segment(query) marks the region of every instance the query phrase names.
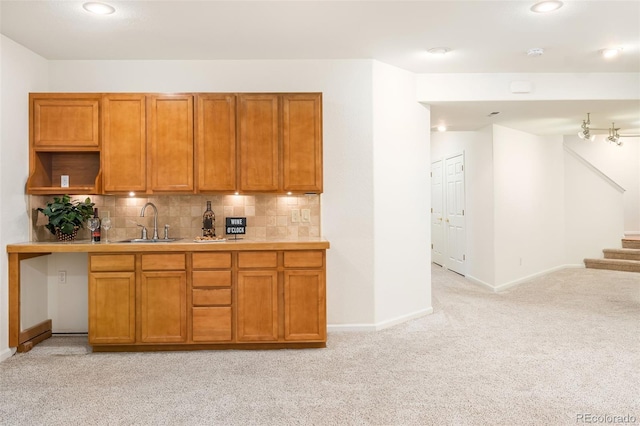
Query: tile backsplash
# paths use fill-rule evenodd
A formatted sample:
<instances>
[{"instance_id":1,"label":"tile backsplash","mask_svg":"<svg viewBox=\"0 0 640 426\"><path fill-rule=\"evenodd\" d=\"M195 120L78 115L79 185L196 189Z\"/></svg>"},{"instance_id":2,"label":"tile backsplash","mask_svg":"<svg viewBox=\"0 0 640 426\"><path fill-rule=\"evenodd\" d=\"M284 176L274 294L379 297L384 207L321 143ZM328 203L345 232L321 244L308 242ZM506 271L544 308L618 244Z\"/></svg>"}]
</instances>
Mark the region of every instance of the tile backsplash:
<instances>
[{"instance_id":1,"label":"tile backsplash","mask_svg":"<svg viewBox=\"0 0 640 426\"><path fill-rule=\"evenodd\" d=\"M114 241L140 237L141 229L137 224L146 226L151 237L153 227L153 209L148 207L145 212L145 217L140 217L141 208L148 202L152 202L158 209L158 228L162 238L165 223L170 226L169 233L170 238L194 238L202 234L202 216L206 208L206 202L211 200L216 219L215 223L216 235L225 235L225 217L247 217L246 233L243 237L249 239L261 239L274 237L291 238L320 237L320 195L282 195L264 194L262 195L167 195L143 197L100 195L89 196L99 210L100 217L110 216L112 220L112 227L108 232L109 240ZM35 210L52 200L54 196L31 196L32 232L31 241L54 241L55 237L45 228L47 218ZM310 222L292 222L292 209L310 209ZM85 228L78 235L78 239L89 239L89 230ZM84 199L88 196L79 195L70 197L74 199ZM106 235L102 229L102 239Z\"/></svg>"}]
</instances>

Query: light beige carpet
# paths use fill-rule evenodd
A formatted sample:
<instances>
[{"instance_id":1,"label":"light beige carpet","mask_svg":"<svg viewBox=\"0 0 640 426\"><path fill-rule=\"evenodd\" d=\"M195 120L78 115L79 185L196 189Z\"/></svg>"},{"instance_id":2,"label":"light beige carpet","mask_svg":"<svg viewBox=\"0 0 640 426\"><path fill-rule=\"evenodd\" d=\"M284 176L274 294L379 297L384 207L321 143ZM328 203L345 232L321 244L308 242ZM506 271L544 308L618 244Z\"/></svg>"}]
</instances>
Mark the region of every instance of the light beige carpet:
<instances>
[{"instance_id":1,"label":"light beige carpet","mask_svg":"<svg viewBox=\"0 0 640 426\"><path fill-rule=\"evenodd\" d=\"M433 314L377 333L330 333L327 349L263 351L220 351L116 354L91 354L83 337L54 337L25 354L19 354L0 364L0 424L5 425L497 425L580 425L579 416L632 416L640 424L640 274L584 269L563 270L496 295L450 272L433 267Z\"/></svg>"}]
</instances>

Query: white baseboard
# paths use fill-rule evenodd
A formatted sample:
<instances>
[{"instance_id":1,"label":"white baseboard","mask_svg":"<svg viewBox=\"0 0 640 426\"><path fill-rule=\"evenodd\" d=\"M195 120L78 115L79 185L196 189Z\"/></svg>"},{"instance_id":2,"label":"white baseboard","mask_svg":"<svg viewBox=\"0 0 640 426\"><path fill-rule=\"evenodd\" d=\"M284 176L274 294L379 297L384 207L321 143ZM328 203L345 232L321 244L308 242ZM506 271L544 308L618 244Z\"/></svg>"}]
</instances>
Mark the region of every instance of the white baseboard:
<instances>
[{"instance_id":1,"label":"white baseboard","mask_svg":"<svg viewBox=\"0 0 640 426\"><path fill-rule=\"evenodd\" d=\"M465 278L474 283L482 286L493 291L495 290L494 286L488 283L474 277L470 275L466 275Z\"/></svg>"},{"instance_id":2,"label":"white baseboard","mask_svg":"<svg viewBox=\"0 0 640 426\"><path fill-rule=\"evenodd\" d=\"M423 316L428 315L433 313L433 308L429 307L415 312L404 315L388 320L373 324L331 324L327 325L327 332L370 332L379 331Z\"/></svg>"},{"instance_id":3,"label":"white baseboard","mask_svg":"<svg viewBox=\"0 0 640 426\"><path fill-rule=\"evenodd\" d=\"M327 325L327 332L372 332L377 330L375 324L331 324Z\"/></svg>"},{"instance_id":4,"label":"white baseboard","mask_svg":"<svg viewBox=\"0 0 640 426\"><path fill-rule=\"evenodd\" d=\"M380 322L375 325L377 331L382 330L423 316L428 315L433 313L433 307L429 307L412 313L407 314L388 320Z\"/></svg>"},{"instance_id":5,"label":"white baseboard","mask_svg":"<svg viewBox=\"0 0 640 426\"><path fill-rule=\"evenodd\" d=\"M542 271L496 286L494 286L488 283L471 276L467 275L466 278L474 283L479 284L497 293L508 289L518 285L529 281L533 279L541 277L560 270L572 268L585 268L584 264L564 264L566 265L561 265Z\"/></svg>"},{"instance_id":6,"label":"white baseboard","mask_svg":"<svg viewBox=\"0 0 640 426\"><path fill-rule=\"evenodd\" d=\"M14 354L15 350L16 349L9 348L7 348L0 352L0 362L1 362L9 358Z\"/></svg>"}]
</instances>

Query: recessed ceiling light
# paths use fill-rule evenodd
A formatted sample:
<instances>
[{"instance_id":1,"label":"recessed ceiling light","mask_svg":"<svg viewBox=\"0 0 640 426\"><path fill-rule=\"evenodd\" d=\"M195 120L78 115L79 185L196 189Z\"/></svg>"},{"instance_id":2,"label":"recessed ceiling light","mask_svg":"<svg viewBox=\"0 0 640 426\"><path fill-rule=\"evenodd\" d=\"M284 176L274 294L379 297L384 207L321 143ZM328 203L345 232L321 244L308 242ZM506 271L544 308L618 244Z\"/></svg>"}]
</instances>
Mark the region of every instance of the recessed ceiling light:
<instances>
[{"instance_id":1,"label":"recessed ceiling light","mask_svg":"<svg viewBox=\"0 0 640 426\"><path fill-rule=\"evenodd\" d=\"M535 57L542 56L544 53L544 49L540 48L532 48L527 51L527 55L531 57Z\"/></svg>"},{"instance_id":2,"label":"recessed ceiling light","mask_svg":"<svg viewBox=\"0 0 640 426\"><path fill-rule=\"evenodd\" d=\"M111 14L115 12L115 8L107 4L98 2L89 2L83 4L83 8L89 12L96 14L105 15Z\"/></svg>"},{"instance_id":3,"label":"recessed ceiling light","mask_svg":"<svg viewBox=\"0 0 640 426\"><path fill-rule=\"evenodd\" d=\"M603 57L608 59L613 58L617 56L621 53L623 49L621 48L606 48L601 51Z\"/></svg>"},{"instance_id":4,"label":"recessed ceiling light","mask_svg":"<svg viewBox=\"0 0 640 426\"><path fill-rule=\"evenodd\" d=\"M434 47L436 48L431 48L427 50L427 52L434 56L440 56L438 57L445 56L449 51L450 53L451 49L446 47Z\"/></svg>"},{"instance_id":5,"label":"recessed ceiling light","mask_svg":"<svg viewBox=\"0 0 640 426\"><path fill-rule=\"evenodd\" d=\"M438 125L437 127L437 131L440 132L445 132L447 130L447 126L445 125Z\"/></svg>"},{"instance_id":6,"label":"recessed ceiling light","mask_svg":"<svg viewBox=\"0 0 640 426\"><path fill-rule=\"evenodd\" d=\"M531 6L530 10L537 13L545 13L553 11L558 9L563 6L563 2L556 0L547 0L545 1L540 1Z\"/></svg>"}]
</instances>

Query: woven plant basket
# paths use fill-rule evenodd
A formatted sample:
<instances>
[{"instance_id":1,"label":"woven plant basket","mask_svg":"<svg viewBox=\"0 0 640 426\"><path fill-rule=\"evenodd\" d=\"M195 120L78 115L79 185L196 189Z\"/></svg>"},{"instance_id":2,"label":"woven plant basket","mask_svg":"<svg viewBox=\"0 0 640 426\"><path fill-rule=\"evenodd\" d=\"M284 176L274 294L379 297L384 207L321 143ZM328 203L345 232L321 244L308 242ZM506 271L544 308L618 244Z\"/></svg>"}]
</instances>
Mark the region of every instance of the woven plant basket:
<instances>
[{"instance_id":1,"label":"woven plant basket","mask_svg":"<svg viewBox=\"0 0 640 426\"><path fill-rule=\"evenodd\" d=\"M63 242L69 242L74 241L77 235L79 228L80 227L74 227L73 232L70 234L66 234L61 232L60 228L56 228L56 232L55 234L58 241Z\"/></svg>"}]
</instances>

